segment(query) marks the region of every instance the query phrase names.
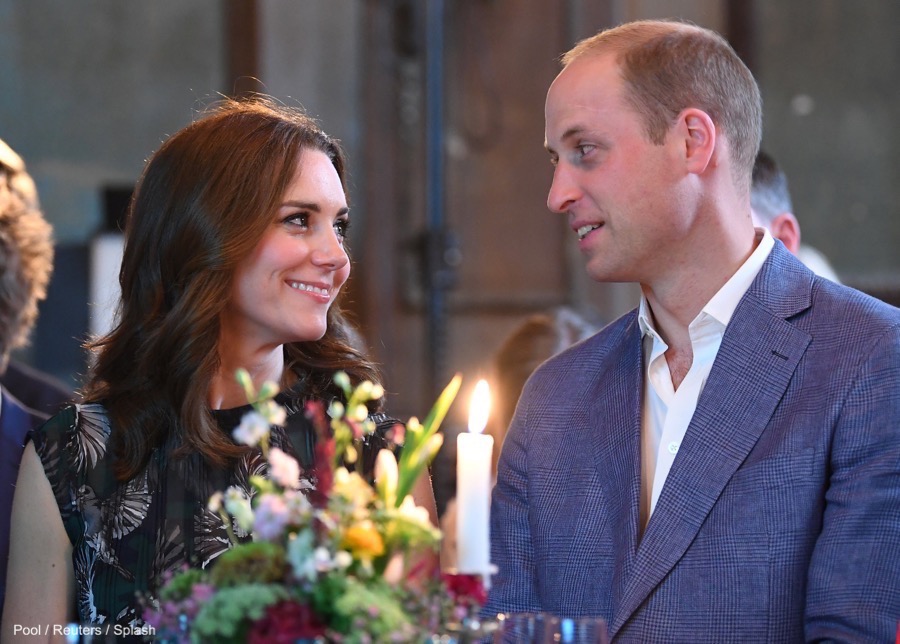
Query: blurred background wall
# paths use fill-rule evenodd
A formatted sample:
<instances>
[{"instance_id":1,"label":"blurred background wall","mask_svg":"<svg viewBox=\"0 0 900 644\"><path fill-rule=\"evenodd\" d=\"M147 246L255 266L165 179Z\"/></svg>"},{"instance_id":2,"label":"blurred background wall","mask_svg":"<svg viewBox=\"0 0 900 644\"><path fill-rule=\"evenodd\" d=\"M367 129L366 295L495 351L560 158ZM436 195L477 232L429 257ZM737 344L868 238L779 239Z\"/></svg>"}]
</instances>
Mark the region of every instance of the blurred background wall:
<instances>
[{"instance_id":1,"label":"blurred background wall","mask_svg":"<svg viewBox=\"0 0 900 644\"><path fill-rule=\"evenodd\" d=\"M114 234L123 204L148 155L215 97L260 90L305 107L349 149L354 226L350 243L355 262L350 304L372 352L384 369L391 411L400 417L425 413L437 388L456 371L464 372L468 392L502 338L524 315L564 303L606 322L637 303L634 286L591 284L563 218L549 214L544 203L552 172L543 147L543 102L547 87L559 69L555 58L579 38L628 19L679 16L720 31L730 39L759 79L765 104L765 145L787 172L805 241L825 252L844 281L888 300L900 289L900 137L899 115L900 4L893 0L538 0L159 0L0 0L0 136L24 157L34 177L58 243L57 269L31 346L20 357L76 385L86 366L80 344L88 331L91 308L89 274L92 243L100 233ZM453 421L463 425L464 406L458 405Z\"/></svg>"}]
</instances>

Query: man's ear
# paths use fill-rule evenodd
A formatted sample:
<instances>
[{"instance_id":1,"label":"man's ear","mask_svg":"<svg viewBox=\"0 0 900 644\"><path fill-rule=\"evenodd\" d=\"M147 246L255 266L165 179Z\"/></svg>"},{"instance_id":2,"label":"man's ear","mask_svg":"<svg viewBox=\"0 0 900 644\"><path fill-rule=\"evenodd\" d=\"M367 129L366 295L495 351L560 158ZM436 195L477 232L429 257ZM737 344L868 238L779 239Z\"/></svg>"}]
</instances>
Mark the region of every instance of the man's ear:
<instances>
[{"instance_id":1,"label":"man's ear","mask_svg":"<svg viewBox=\"0 0 900 644\"><path fill-rule=\"evenodd\" d=\"M791 253L796 254L800 246L801 235L799 223L794 215L788 211L775 217L768 227L773 237L780 240Z\"/></svg>"},{"instance_id":2,"label":"man's ear","mask_svg":"<svg viewBox=\"0 0 900 644\"><path fill-rule=\"evenodd\" d=\"M715 164L715 156L717 137L716 128L708 113L696 108L687 108L679 114L678 130L683 139L688 172L701 174L709 167L710 163Z\"/></svg>"}]
</instances>

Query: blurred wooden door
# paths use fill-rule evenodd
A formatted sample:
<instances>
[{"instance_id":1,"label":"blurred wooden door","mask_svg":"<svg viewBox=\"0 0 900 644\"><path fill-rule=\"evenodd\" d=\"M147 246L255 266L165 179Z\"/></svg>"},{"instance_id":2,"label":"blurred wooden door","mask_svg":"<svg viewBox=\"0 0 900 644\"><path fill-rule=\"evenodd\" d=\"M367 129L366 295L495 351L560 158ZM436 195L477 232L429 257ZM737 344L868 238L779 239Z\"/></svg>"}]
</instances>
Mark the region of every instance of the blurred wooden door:
<instances>
[{"instance_id":1,"label":"blurred wooden door","mask_svg":"<svg viewBox=\"0 0 900 644\"><path fill-rule=\"evenodd\" d=\"M432 351L440 351L440 383L456 372L464 373L463 395L468 393L504 335L526 314L562 304L581 305L604 300L585 285L579 258L571 256L575 245L562 217L549 213L545 204L552 171L543 144L543 107L546 90L559 69L557 58L578 38L608 24L608 2L555 1L529 3L525 11L520 0L455 0L446 3L443 27L445 116L443 135L446 225L457 244L449 250L455 286L448 292L446 335L437 349L429 341L425 311L426 297L421 242L426 227L425 162L426 58L425 3L417 0L370 1L366 5L363 84L364 128L361 198L365 230L352 250L357 265L352 290L357 316L374 354L383 367L392 410L396 415L424 414L434 395L427 371ZM452 422L464 423L465 405L457 405Z\"/></svg>"}]
</instances>

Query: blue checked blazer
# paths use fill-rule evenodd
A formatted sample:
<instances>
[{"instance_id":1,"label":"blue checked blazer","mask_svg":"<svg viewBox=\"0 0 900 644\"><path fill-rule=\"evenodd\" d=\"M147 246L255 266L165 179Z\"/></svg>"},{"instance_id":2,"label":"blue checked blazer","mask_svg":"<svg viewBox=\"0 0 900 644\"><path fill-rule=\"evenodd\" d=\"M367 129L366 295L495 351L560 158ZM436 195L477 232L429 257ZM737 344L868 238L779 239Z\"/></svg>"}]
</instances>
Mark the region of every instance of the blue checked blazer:
<instances>
[{"instance_id":1,"label":"blue checked blazer","mask_svg":"<svg viewBox=\"0 0 900 644\"><path fill-rule=\"evenodd\" d=\"M900 613L900 310L851 289L816 277L778 242L732 318L686 434L643 537L639 539L640 437L643 376L641 335L636 310L541 366L527 382L503 446L491 517L492 561L499 567L484 613L544 610L567 616L598 615L607 618L614 642L785 642L812 641L893 642Z\"/></svg>"}]
</instances>

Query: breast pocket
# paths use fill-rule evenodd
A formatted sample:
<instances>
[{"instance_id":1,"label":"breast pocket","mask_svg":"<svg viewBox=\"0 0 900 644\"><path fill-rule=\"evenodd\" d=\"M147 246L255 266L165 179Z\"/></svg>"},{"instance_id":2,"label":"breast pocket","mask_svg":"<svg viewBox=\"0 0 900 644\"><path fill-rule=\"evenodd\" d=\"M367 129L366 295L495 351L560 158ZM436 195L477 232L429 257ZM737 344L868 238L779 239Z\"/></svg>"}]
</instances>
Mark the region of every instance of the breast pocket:
<instances>
[{"instance_id":1,"label":"breast pocket","mask_svg":"<svg viewBox=\"0 0 900 644\"><path fill-rule=\"evenodd\" d=\"M797 452L770 456L739 468L724 489L708 517L708 528L714 531L724 530L731 534L778 534L812 529L811 522L818 521L823 507L824 465L814 449L810 448Z\"/></svg>"}]
</instances>

